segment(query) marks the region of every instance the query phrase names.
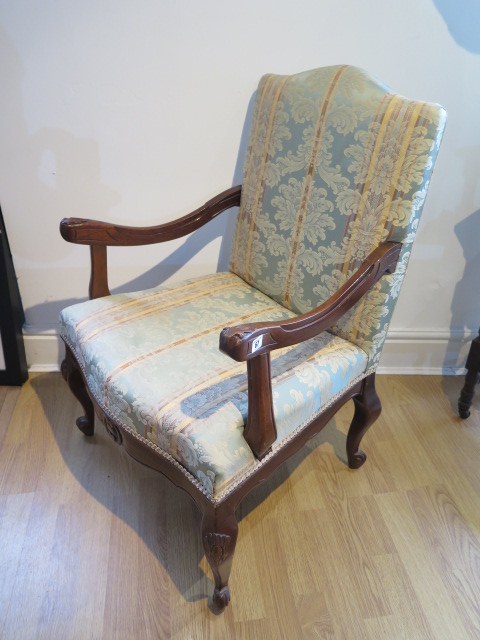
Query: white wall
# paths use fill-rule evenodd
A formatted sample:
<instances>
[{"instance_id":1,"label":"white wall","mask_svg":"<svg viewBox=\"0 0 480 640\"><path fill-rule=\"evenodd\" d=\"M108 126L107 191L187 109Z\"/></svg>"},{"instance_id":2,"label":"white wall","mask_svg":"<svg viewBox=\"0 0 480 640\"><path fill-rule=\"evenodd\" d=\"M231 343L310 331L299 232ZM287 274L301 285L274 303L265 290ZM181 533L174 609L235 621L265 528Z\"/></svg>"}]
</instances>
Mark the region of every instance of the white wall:
<instances>
[{"instance_id":1,"label":"white wall","mask_svg":"<svg viewBox=\"0 0 480 640\"><path fill-rule=\"evenodd\" d=\"M224 188L239 182L249 105L259 77L266 72L290 73L328 64L349 63L363 67L406 96L443 103L450 115L404 289L392 323L383 363L384 368L418 372L462 367L468 342L480 323L479 269L480 265L480 124L480 44L477 37L480 12L475 0L404 0L400 2L344 0L241 0L161 0L78 0L0 1L0 197L27 318L26 341L28 361L34 369L56 365L58 356L55 338L58 312L65 304L85 298L88 284L88 249L65 243L58 234L58 223L63 216L87 216L124 223L155 224L185 213ZM111 285L144 286L214 270L225 265L228 246L218 235L232 226L225 214L219 228L210 227L171 245L111 251Z\"/></svg>"}]
</instances>

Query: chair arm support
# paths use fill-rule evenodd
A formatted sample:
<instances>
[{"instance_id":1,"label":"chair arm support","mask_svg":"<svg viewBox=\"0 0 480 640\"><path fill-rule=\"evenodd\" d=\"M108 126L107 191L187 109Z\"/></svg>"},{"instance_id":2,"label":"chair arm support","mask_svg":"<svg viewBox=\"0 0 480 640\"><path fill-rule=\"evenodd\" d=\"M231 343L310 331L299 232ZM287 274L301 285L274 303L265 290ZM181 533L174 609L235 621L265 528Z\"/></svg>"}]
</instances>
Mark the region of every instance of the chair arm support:
<instances>
[{"instance_id":1,"label":"chair arm support","mask_svg":"<svg viewBox=\"0 0 480 640\"><path fill-rule=\"evenodd\" d=\"M299 343L312 338L331 326L363 296L380 278L386 272L394 272L401 248L401 243L383 242L371 253L356 272L332 297L319 307L305 314L280 322L263 322L246 324L224 328L220 334L219 349L237 361L247 361L276 349Z\"/></svg>"},{"instance_id":2,"label":"chair arm support","mask_svg":"<svg viewBox=\"0 0 480 640\"><path fill-rule=\"evenodd\" d=\"M260 459L267 455L277 437L277 433L273 408L270 361L270 354L272 350L299 343L313 337L331 326L367 292L380 278L385 272L392 273L395 269L401 248L401 243L385 242L375 249L351 278L328 300L324 304L310 312L279 323L275 322L251 323L223 329L220 335L220 350L238 361L247 361L248 397L248 413L244 433L245 439L255 456Z\"/></svg>"},{"instance_id":3,"label":"chair arm support","mask_svg":"<svg viewBox=\"0 0 480 640\"><path fill-rule=\"evenodd\" d=\"M151 227L134 227L118 225L94 220L78 218L64 218L60 224L60 232L63 238L69 242L94 246L134 246L152 244L179 238L189 234L204 225L227 209L240 205L241 185L226 190L208 201L202 206L191 213L171 222Z\"/></svg>"}]
</instances>

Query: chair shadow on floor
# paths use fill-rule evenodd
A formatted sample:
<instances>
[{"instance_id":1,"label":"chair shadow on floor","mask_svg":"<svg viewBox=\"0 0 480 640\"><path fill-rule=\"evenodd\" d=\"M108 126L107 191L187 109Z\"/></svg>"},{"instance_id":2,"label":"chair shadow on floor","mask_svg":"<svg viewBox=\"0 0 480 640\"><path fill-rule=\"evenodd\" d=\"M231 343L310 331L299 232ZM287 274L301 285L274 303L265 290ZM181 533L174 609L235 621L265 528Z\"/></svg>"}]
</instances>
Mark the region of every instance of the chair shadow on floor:
<instances>
[{"instance_id":1,"label":"chair shadow on floor","mask_svg":"<svg viewBox=\"0 0 480 640\"><path fill-rule=\"evenodd\" d=\"M64 463L84 490L113 514L114 521L119 520L138 536L161 566L185 601L192 602L208 598L212 591L212 580L209 567L203 559L204 554L200 533L201 516L188 496L160 474L139 464L128 456L122 447L120 456L118 447L110 438L100 421L96 420L94 437L86 437L75 427L75 420L82 412L81 407L70 393L60 374L49 373L32 376L30 383L41 404ZM297 453L277 469L267 481L253 490L240 505L237 512L239 523L261 504L264 512L275 508L275 493L292 475L305 459L321 445L329 446L343 465L347 463L345 450L346 436L337 426L339 413L318 435L313 438ZM113 552L119 555L127 552L120 544ZM122 566L122 558L117 563Z\"/></svg>"}]
</instances>

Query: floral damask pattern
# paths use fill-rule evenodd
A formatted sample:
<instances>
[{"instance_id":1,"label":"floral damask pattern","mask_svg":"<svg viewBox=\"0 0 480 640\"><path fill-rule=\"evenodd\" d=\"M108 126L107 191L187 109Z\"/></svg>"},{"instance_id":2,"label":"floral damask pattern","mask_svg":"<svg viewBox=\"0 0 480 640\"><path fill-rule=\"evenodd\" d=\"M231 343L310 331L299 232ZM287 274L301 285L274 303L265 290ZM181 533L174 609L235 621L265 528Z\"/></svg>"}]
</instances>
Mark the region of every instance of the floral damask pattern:
<instances>
[{"instance_id":1,"label":"floral damask pattern","mask_svg":"<svg viewBox=\"0 0 480 640\"><path fill-rule=\"evenodd\" d=\"M256 461L243 436L248 404L246 365L232 360L218 350L219 333L224 326L253 321L286 319L294 314L229 272L192 280L172 287L130 294L115 295L75 305L64 310L61 315L61 335L73 351L87 378L90 390L109 416L128 429L135 431L170 455L193 474L211 497L218 499L243 474L254 468ZM272 381L274 408L278 434L277 446L304 422L320 411L340 392L366 373L367 356L360 348L326 332L305 344L276 351L272 358Z\"/></svg>"},{"instance_id":2,"label":"floral damask pattern","mask_svg":"<svg viewBox=\"0 0 480 640\"><path fill-rule=\"evenodd\" d=\"M242 198L230 263L232 271L295 313L311 310L324 302L352 275L371 251L382 241L393 240L404 243L399 266L394 275L384 277L332 331L356 344L369 353L369 366L374 366L378 361L387 327L397 298L446 120L445 111L437 105L406 99L393 93L358 68L341 66L320 69L292 76L266 75L259 84L245 162Z\"/></svg>"},{"instance_id":3,"label":"floral damask pattern","mask_svg":"<svg viewBox=\"0 0 480 640\"><path fill-rule=\"evenodd\" d=\"M248 403L246 365L232 360L218 350L218 337L223 327L264 320L281 320L315 308L329 298L352 274L379 243L388 239L404 243L395 274L386 275L329 331L299 345L272 352L272 398L278 434L274 452L339 396L376 367L406 268L446 118L442 107L399 97L355 67L340 66L321 69L292 76L265 75L259 85L246 157L241 205L231 253L230 272L192 280L167 288L112 296L69 307L61 313L61 334L75 355L87 379L90 390L110 418L161 449L194 476L211 499L218 500L259 465L243 437Z\"/></svg>"}]
</instances>

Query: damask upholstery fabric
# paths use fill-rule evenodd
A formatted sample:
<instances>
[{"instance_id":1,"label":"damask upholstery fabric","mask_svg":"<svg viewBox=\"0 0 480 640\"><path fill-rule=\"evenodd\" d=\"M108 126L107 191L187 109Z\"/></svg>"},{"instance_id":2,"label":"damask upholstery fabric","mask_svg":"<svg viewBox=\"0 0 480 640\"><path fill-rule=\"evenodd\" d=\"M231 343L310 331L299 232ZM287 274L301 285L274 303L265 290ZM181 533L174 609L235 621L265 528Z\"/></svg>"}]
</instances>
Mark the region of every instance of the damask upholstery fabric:
<instances>
[{"instance_id":1,"label":"damask upholstery fabric","mask_svg":"<svg viewBox=\"0 0 480 640\"><path fill-rule=\"evenodd\" d=\"M290 76L268 75L261 79L256 98L244 169L241 203L232 246L229 272L192 280L171 287L101 298L67 308L61 313L61 334L79 363L95 400L109 417L180 467L212 501L222 500L234 487L266 461L257 461L242 435L248 409L246 363L237 363L218 350L219 334L223 327L265 320L282 320L315 308L332 296L382 241L393 240L403 244L395 274L385 276L330 330L304 343L272 352L272 383L274 412L278 434L271 456L349 388L375 369L404 274L446 120L446 113L440 106L406 99L393 93L357 68L339 65Z\"/></svg>"},{"instance_id":2,"label":"damask upholstery fabric","mask_svg":"<svg viewBox=\"0 0 480 640\"><path fill-rule=\"evenodd\" d=\"M220 500L234 486L261 464L254 457L242 434L247 412L247 387L246 364L235 362L218 350L219 333L223 327L252 321L279 320L294 316L292 312L231 273L220 273L165 288L101 298L69 307L61 313L61 335L72 350L83 371L95 399L111 418L157 447L188 470L211 499ZM291 436L332 403L339 395L367 374L367 354L357 346L326 332L300 345L272 352L272 379L274 410L278 433L274 447L277 451Z\"/></svg>"},{"instance_id":3,"label":"damask upholstery fabric","mask_svg":"<svg viewBox=\"0 0 480 640\"><path fill-rule=\"evenodd\" d=\"M241 205L231 255L230 270L293 312L304 313L322 304L347 280L380 242L388 240L403 242L403 247L395 274L386 276L332 329L336 334L355 343L368 353L370 367L377 364L403 277L427 192L431 173L446 121L446 112L438 105L410 100L394 94L361 70L351 66L338 66L318 69L291 76L268 75L263 77L258 88L244 168Z\"/></svg>"}]
</instances>

